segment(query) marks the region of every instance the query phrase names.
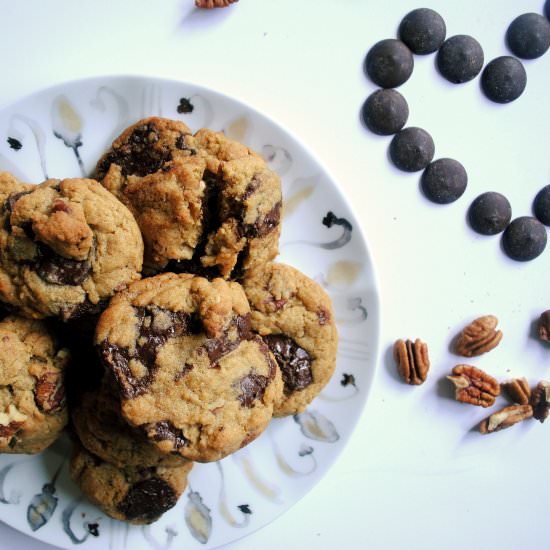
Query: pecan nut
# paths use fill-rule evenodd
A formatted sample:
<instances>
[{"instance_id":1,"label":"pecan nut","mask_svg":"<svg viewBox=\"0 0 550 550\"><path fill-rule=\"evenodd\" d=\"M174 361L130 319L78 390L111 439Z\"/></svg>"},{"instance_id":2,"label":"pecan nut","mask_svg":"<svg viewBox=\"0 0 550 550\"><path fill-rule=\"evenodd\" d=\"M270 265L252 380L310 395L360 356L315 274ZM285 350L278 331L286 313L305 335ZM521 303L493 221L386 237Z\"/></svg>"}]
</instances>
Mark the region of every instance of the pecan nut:
<instances>
[{"instance_id":1,"label":"pecan nut","mask_svg":"<svg viewBox=\"0 0 550 550\"><path fill-rule=\"evenodd\" d=\"M395 342L393 349L393 356L397 366L398 372L407 384L416 385L420 385L426 380L430 364L427 344L420 339L416 339L414 343L410 340L403 341L400 339Z\"/></svg>"},{"instance_id":2,"label":"pecan nut","mask_svg":"<svg viewBox=\"0 0 550 550\"><path fill-rule=\"evenodd\" d=\"M479 430L482 434L492 433L510 427L515 424L532 417L533 415L533 410L531 405L513 405L504 408L491 415L480 423Z\"/></svg>"},{"instance_id":3,"label":"pecan nut","mask_svg":"<svg viewBox=\"0 0 550 550\"><path fill-rule=\"evenodd\" d=\"M455 384L455 396L456 400L466 403L486 408L493 405L496 397L500 394L500 386L497 380L483 371L475 367L467 365L456 365L451 372L454 375L446 377Z\"/></svg>"},{"instance_id":4,"label":"pecan nut","mask_svg":"<svg viewBox=\"0 0 550 550\"><path fill-rule=\"evenodd\" d=\"M9 438L13 436L25 422L28 417L22 413L13 404L9 404L7 411L0 413L0 438Z\"/></svg>"},{"instance_id":5,"label":"pecan nut","mask_svg":"<svg viewBox=\"0 0 550 550\"><path fill-rule=\"evenodd\" d=\"M531 397L531 390L527 379L523 377L523 378L514 379L510 381L503 383L502 386L510 398L513 402L518 404L525 405L529 404Z\"/></svg>"},{"instance_id":6,"label":"pecan nut","mask_svg":"<svg viewBox=\"0 0 550 550\"><path fill-rule=\"evenodd\" d=\"M546 342L550 342L550 310L546 310L540 315L538 323L538 335L540 340Z\"/></svg>"},{"instance_id":7,"label":"pecan nut","mask_svg":"<svg viewBox=\"0 0 550 550\"><path fill-rule=\"evenodd\" d=\"M46 413L52 413L61 410L65 404L65 393L61 374L54 372L48 372L44 374L37 380L34 391L36 403L41 410Z\"/></svg>"},{"instance_id":8,"label":"pecan nut","mask_svg":"<svg viewBox=\"0 0 550 550\"><path fill-rule=\"evenodd\" d=\"M464 328L458 338L456 345L456 350L460 355L468 357L477 356L487 352L495 348L500 342L503 335L501 331L496 329L499 320L493 315L486 315L477 319Z\"/></svg>"},{"instance_id":9,"label":"pecan nut","mask_svg":"<svg viewBox=\"0 0 550 550\"><path fill-rule=\"evenodd\" d=\"M221 8L226 7L239 0L196 0L195 3L196 7L201 8L209 9L216 8Z\"/></svg>"},{"instance_id":10,"label":"pecan nut","mask_svg":"<svg viewBox=\"0 0 550 550\"><path fill-rule=\"evenodd\" d=\"M533 417L543 423L550 414L550 382L546 381L540 381L532 392L531 401L531 405L533 409Z\"/></svg>"}]
</instances>

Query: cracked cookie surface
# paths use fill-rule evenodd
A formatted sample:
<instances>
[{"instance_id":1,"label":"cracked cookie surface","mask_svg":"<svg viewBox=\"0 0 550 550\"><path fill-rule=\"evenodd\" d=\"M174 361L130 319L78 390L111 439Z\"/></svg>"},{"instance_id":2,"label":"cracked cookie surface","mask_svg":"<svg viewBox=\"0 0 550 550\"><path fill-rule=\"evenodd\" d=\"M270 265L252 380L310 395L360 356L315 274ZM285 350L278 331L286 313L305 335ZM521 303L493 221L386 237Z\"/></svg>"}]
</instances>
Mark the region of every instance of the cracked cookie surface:
<instances>
[{"instance_id":1,"label":"cracked cookie surface","mask_svg":"<svg viewBox=\"0 0 550 550\"><path fill-rule=\"evenodd\" d=\"M211 281L194 275L166 273L133 284L125 291L115 296L99 321L96 333L96 343L105 367L115 375L121 400L121 413L129 423L141 429L163 453L175 452L190 460L206 462L220 459L252 441L267 427L273 412L273 404L282 390L282 382L273 358L264 342L250 331L250 309L241 285L218 278Z\"/></svg>"},{"instance_id":2,"label":"cracked cookie surface","mask_svg":"<svg viewBox=\"0 0 550 550\"><path fill-rule=\"evenodd\" d=\"M155 446L150 443L140 431L132 427L121 418L120 403L110 380L105 377L98 391L86 393L83 397L80 404L74 408L71 415L74 429L81 443L87 450L101 459L120 468L131 467L153 467L158 466L175 467L184 465L187 461L179 455L167 454L163 453Z\"/></svg>"},{"instance_id":3,"label":"cracked cookie surface","mask_svg":"<svg viewBox=\"0 0 550 550\"><path fill-rule=\"evenodd\" d=\"M252 273L244 279L243 284L252 311L251 318L252 329L260 334L275 357L282 373L284 392L275 405L274 416L284 416L302 412L329 381L335 369L337 345L337 332L330 299L324 290L315 282L293 267L283 264L269 263L262 269Z\"/></svg>"},{"instance_id":4,"label":"cracked cookie surface","mask_svg":"<svg viewBox=\"0 0 550 550\"><path fill-rule=\"evenodd\" d=\"M90 500L112 518L135 524L149 524L159 519L161 515L173 507L187 486L187 477L192 467L191 461L176 468L156 467L131 467L119 468L94 456L77 443L74 447L70 465L71 477Z\"/></svg>"},{"instance_id":5,"label":"cracked cookie surface","mask_svg":"<svg viewBox=\"0 0 550 550\"><path fill-rule=\"evenodd\" d=\"M70 359L68 350L60 347L44 322L12 316L7 316L0 324L0 453L23 453L34 454L42 451L56 440L67 423L68 415L65 400L64 374Z\"/></svg>"},{"instance_id":6,"label":"cracked cookie surface","mask_svg":"<svg viewBox=\"0 0 550 550\"><path fill-rule=\"evenodd\" d=\"M143 256L143 242L137 225L128 209L96 181L85 179L48 180L40 185L18 187L16 180L3 172L0 176L0 275L0 301L27 317L38 318L56 316L66 320L91 312L102 302L128 283L140 278Z\"/></svg>"},{"instance_id":7,"label":"cracked cookie surface","mask_svg":"<svg viewBox=\"0 0 550 550\"><path fill-rule=\"evenodd\" d=\"M150 273L161 271L190 272L207 277L240 278L244 272L277 256L281 213L281 191L280 180L259 155L244 145L228 139L221 133L202 128L194 136L182 122L153 117L142 120L125 130L97 165L96 173L102 184L127 205L136 217L145 241L145 264Z\"/></svg>"}]
</instances>

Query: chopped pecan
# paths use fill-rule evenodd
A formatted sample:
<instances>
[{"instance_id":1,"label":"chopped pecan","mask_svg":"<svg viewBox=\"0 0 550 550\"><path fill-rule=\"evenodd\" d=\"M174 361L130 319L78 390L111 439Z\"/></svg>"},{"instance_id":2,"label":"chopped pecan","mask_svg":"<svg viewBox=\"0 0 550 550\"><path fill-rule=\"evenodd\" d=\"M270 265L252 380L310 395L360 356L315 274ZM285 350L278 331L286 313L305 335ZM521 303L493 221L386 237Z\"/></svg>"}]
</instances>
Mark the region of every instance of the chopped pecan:
<instances>
[{"instance_id":1,"label":"chopped pecan","mask_svg":"<svg viewBox=\"0 0 550 550\"><path fill-rule=\"evenodd\" d=\"M456 350L459 354L467 357L478 356L491 350L497 346L501 340L503 335L500 330L495 330L499 320L494 315L487 315L477 319L464 328L459 337L456 344Z\"/></svg>"},{"instance_id":2,"label":"chopped pecan","mask_svg":"<svg viewBox=\"0 0 550 550\"><path fill-rule=\"evenodd\" d=\"M11 403L8 407L7 411L0 413L0 438L8 438L14 435L24 423L27 418L27 416L22 413Z\"/></svg>"},{"instance_id":3,"label":"chopped pecan","mask_svg":"<svg viewBox=\"0 0 550 550\"><path fill-rule=\"evenodd\" d=\"M410 340L404 341L400 339L395 342L393 349L393 355L399 373L406 383L413 385L421 385L426 379L430 365L427 344L417 338L414 343Z\"/></svg>"},{"instance_id":4,"label":"chopped pecan","mask_svg":"<svg viewBox=\"0 0 550 550\"><path fill-rule=\"evenodd\" d=\"M550 342L550 310L545 310L540 316L538 323L538 331L539 339L545 342Z\"/></svg>"},{"instance_id":5,"label":"chopped pecan","mask_svg":"<svg viewBox=\"0 0 550 550\"><path fill-rule=\"evenodd\" d=\"M533 415L533 410L531 405L511 405L500 410L481 422L478 430L483 434L491 433L505 429L517 423L532 417Z\"/></svg>"},{"instance_id":6,"label":"chopped pecan","mask_svg":"<svg viewBox=\"0 0 550 550\"><path fill-rule=\"evenodd\" d=\"M493 405L496 397L500 394L500 386L497 380L483 371L475 367L467 365L456 365L452 371L453 375L446 377L455 384L455 396L456 400L485 408Z\"/></svg>"},{"instance_id":7,"label":"chopped pecan","mask_svg":"<svg viewBox=\"0 0 550 550\"><path fill-rule=\"evenodd\" d=\"M504 383L501 385L513 402L518 404L525 405L529 404L531 396L531 390L527 379L523 377L523 378L514 379Z\"/></svg>"},{"instance_id":8,"label":"chopped pecan","mask_svg":"<svg viewBox=\"0 0 550 550\"><path fill-rule=\"evenodd\" d=\"M546 381L540 381L532 392L531 401L531 405L533 409L533 417L543 423L550 414L550 382Z\"/></svg>"},{"instance_id":9,"label":"chopped pecan","mask_svg":"<svg viewBox=\"0 0 550 550\"><path fill-rule=\"evenodd\" d=\"M239 0L195 0L195 5L199 8L203 8L208 9L226 7Z\"/></svg>"},{"instance_id":10,"label":"chopped pecan","mask_svg":"<svg viewBox=\"0 0 550 550\"><path fill-rule=\"evenodd\" d=\"M63 408L65 401L65 394L62 382L62 377L60 373L52 372L48 372L44 374L37 380L34 392L37 405L43 412L50 413L58 411Z\"/></svg>"}]
</instances>

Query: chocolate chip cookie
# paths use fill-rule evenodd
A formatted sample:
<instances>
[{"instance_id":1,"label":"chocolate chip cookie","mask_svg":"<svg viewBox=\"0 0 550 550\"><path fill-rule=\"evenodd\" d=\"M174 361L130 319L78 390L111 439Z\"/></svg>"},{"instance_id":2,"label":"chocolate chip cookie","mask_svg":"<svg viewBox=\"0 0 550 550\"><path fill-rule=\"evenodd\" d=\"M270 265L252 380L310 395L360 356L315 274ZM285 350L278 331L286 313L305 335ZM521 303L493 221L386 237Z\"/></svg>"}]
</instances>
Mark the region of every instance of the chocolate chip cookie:
<instances>
[{"instance_id":1,"label":"chocolate chip cookie","mask_svg":"<svg viewBox=\"0 0 550 550\"><path fill-rule=\"evenodd\" d=\"M181 466L187 461L179 455L167 454L162 453L158 448L150 443L140 431L132 427L121 418L120 411L120 403L108 378L105 377L99 391L91 392L84 395L80 404L74 408L71 415L75 431L81 443L87 450L101 459L119 468L134 467L154 467L158 466L171 467Z\"/></svg>"},{"instance_id":2,"label":"chocolate chip cookie","mask_svg":"<svg viewBox=\"0 0 550 550\"><path fill-rule=\"evenodd\" d=\"M252 310L252 329L261 335L276 359L281 370L284 383L284 391L281 399L275 404L274 416L284 416L302 412L327 383L333 374L336 365L337 333L330 298L320 286L293 267L283 264L269 263L264 269L251 273L245 278L243 285Z\"/></svg>"},{"instance_id":3,"label":"chocolate chip cookie","mask_svg":"<svg viewBox=\"0 0 550 550\"><path fill-rule=\"evenodd\" d=\"M2 173L0 177L0 271L0 300L28 317L37 318L56 316L66 320L94 310L117 290L140 277L143 257L143 242L137 225L128 209L96 181L84 179L49 180L37 186L26 187L24 191L14 190L14 179Z\"/></svg>"},{"instance_id":4,"label":"chocolate chip cookie","mask_svg":"<svg viewBox=\"0 0 550 550\"><path fill-rule=\"evenodd\" d=\"M7 316L0 324L0 453L23 453L34 454L42 451L55 441L67 423L68 416L65 400L64 373L70 359L68 350L60 347L44 322L12 316Z\"/></svg>"},{"instance_id":5,"label":"chocolate chip cookie","mask_svg":"<svg viewBox=\"0 0 550 550\"><path fill-rule=\"evenodd\" d=\"M74 448L70 466L71 477L90 500L112 518L136 524L149 524L159 519L161 515L173 507L187 486L187 477L192 467L192 463L188 462L176 468L156 467L131 467L119 468L102 460L90 453L77 443Z\"/></svg>"},{"instance_id":6,"label":"chocolate chip cookie","mask_svg":"<svg viewBox=\"0 0 550 550\"><path fill-rule=\"evenodd\" d=\"M226 139L223 134L204 129L200 130L193 136L185 124L177 121L153 117L140 121L124 131L98 163L96 173L102 184L130 208L137 220L145 240L145 264L149 272L168 271L189 272L208 277L238 278L247 270L273 258L277 255L280 230L281 198L280 180L260 156L242 144Z\"/></svg>"},{"instance_id":7,"label":"chocolate chip cookie","mask_svg":"<svg viewBox=\"0 0 550 550\"><path fill-rule=\"evenodd\" d=\"M108 308L100 318L96 333L96 343L106 369L114 374L120 395L122 416L132 425L140 428L163 453L175 452L190 460L204 462L218 460L252 441L265 429L272 416L274 402L282 390L282 383L274 360L264 342L250 331L250 309L241 285L218 278L211 281L194 275L166 273L134 283L113 298Z\"/></svg>"}]
</instances>

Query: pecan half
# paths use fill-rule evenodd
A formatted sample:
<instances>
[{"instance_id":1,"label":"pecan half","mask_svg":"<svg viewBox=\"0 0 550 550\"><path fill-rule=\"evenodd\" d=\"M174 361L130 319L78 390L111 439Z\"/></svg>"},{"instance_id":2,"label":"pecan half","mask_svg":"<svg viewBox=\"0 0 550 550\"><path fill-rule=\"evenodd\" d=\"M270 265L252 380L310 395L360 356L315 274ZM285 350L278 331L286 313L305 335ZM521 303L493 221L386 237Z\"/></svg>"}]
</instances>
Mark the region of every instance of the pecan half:
<instances>
[{"instance_id":1,"label":"pecan half","mask_svg":"<svg viewBox=\"0 0 550 550\"><path fill-rule=\"evenodd\" d=\"M209 9L216 8L221 8L226 7L239 0L196 0L195 3L196 7L201 8Z\"/></svg>"},{"instance_id":2,"label":"pecan half","mask_svg":"<svg viewBox=\"0 0 550 550\"><path fill-rule=\"evenodd\" d=\"M532 392L531 401L531 405L533 409L533 417L543 423L550 414L550 382L546 381L540 381Z\"/></svg>"},{"instance_id":3,"label":"pecan half","mask_svg":"<svg viewBox=\"0 0 550 550\"><path fill-rule=\"evenodd\" d=\"M37 405L44 413L50 413L58 411L62 409L65 403L65 393L62 381L62 377L60 373L48 372L44 374L37 380L34 392Z\"/></svg>"},{"instance_id":4,"label":"pecan half","mask_svg":"<svg viewBox=\"0 0 550 550\"><path fill-rule=\"evenodd\" d=\"M532 417L533 415L533 410L531 405L511 405L500 410L481 422L478 430L483 434L491 433L505 429L517 423Z\"/></svg>"},{"instance_id":5,"label":"pecan half","mask_svg":"<svg viewBox=\"0 0 550 550\"><path fill-rule=\"evenodd\" d=\"M504 383L501 385L513 402L518 404L525 405L529 404L531 396L531 390L527 379L523 377L523 378L514 379Z\"/></svg>"},{"instance_id":6,"label":"pecan half","mask_svg":"<svg viewBox=\"0 0 550 550\"><path fill-rule=\"evenodd\" d=\"M410 340L404 341L400 339L395 342L393 349L393 356L396 363L399 374L407 384L416 385L420 385L426 380L430 364L427 344L417 338L414 343Z\"/></svg>"},{"instance_id":7,"label":"pecan half","mask_svg":"<svg viewBox=\"0 0 550 550\"><path fill-rule=\"evenodd\" d=\"M486 408L493 405L496 397L500 394L500 386L497 380L483 371L475 367L467 365L456 365L452 371L453 376L446 377L455 384L455 396L456 400L466 403Z\"/></svg>"},{"instance_id":8,"label":"pecan half","mask_svg":"<svg viewBox=\"0 0 550 550\"><path fill-rule=\"evenodd\" d=\"M477 319L464 328L459 337L456 344L456 351L461 355L468 357L477 356L487 352L495 348L500 342L503 335L500 330L495 330L499 320L494 315L486 315Z\"/></svg>"},{"instance_id":9,"label":"pecan half","mask_svg":"<svg viewBox=\"0 0 550 550\"><path fill-rule=\"evenodd\" d=\"M538 334L540 340L546 342L550 342L550 310L546 310L540 315L538 323Z\"/></svg>"}]
</instances>

